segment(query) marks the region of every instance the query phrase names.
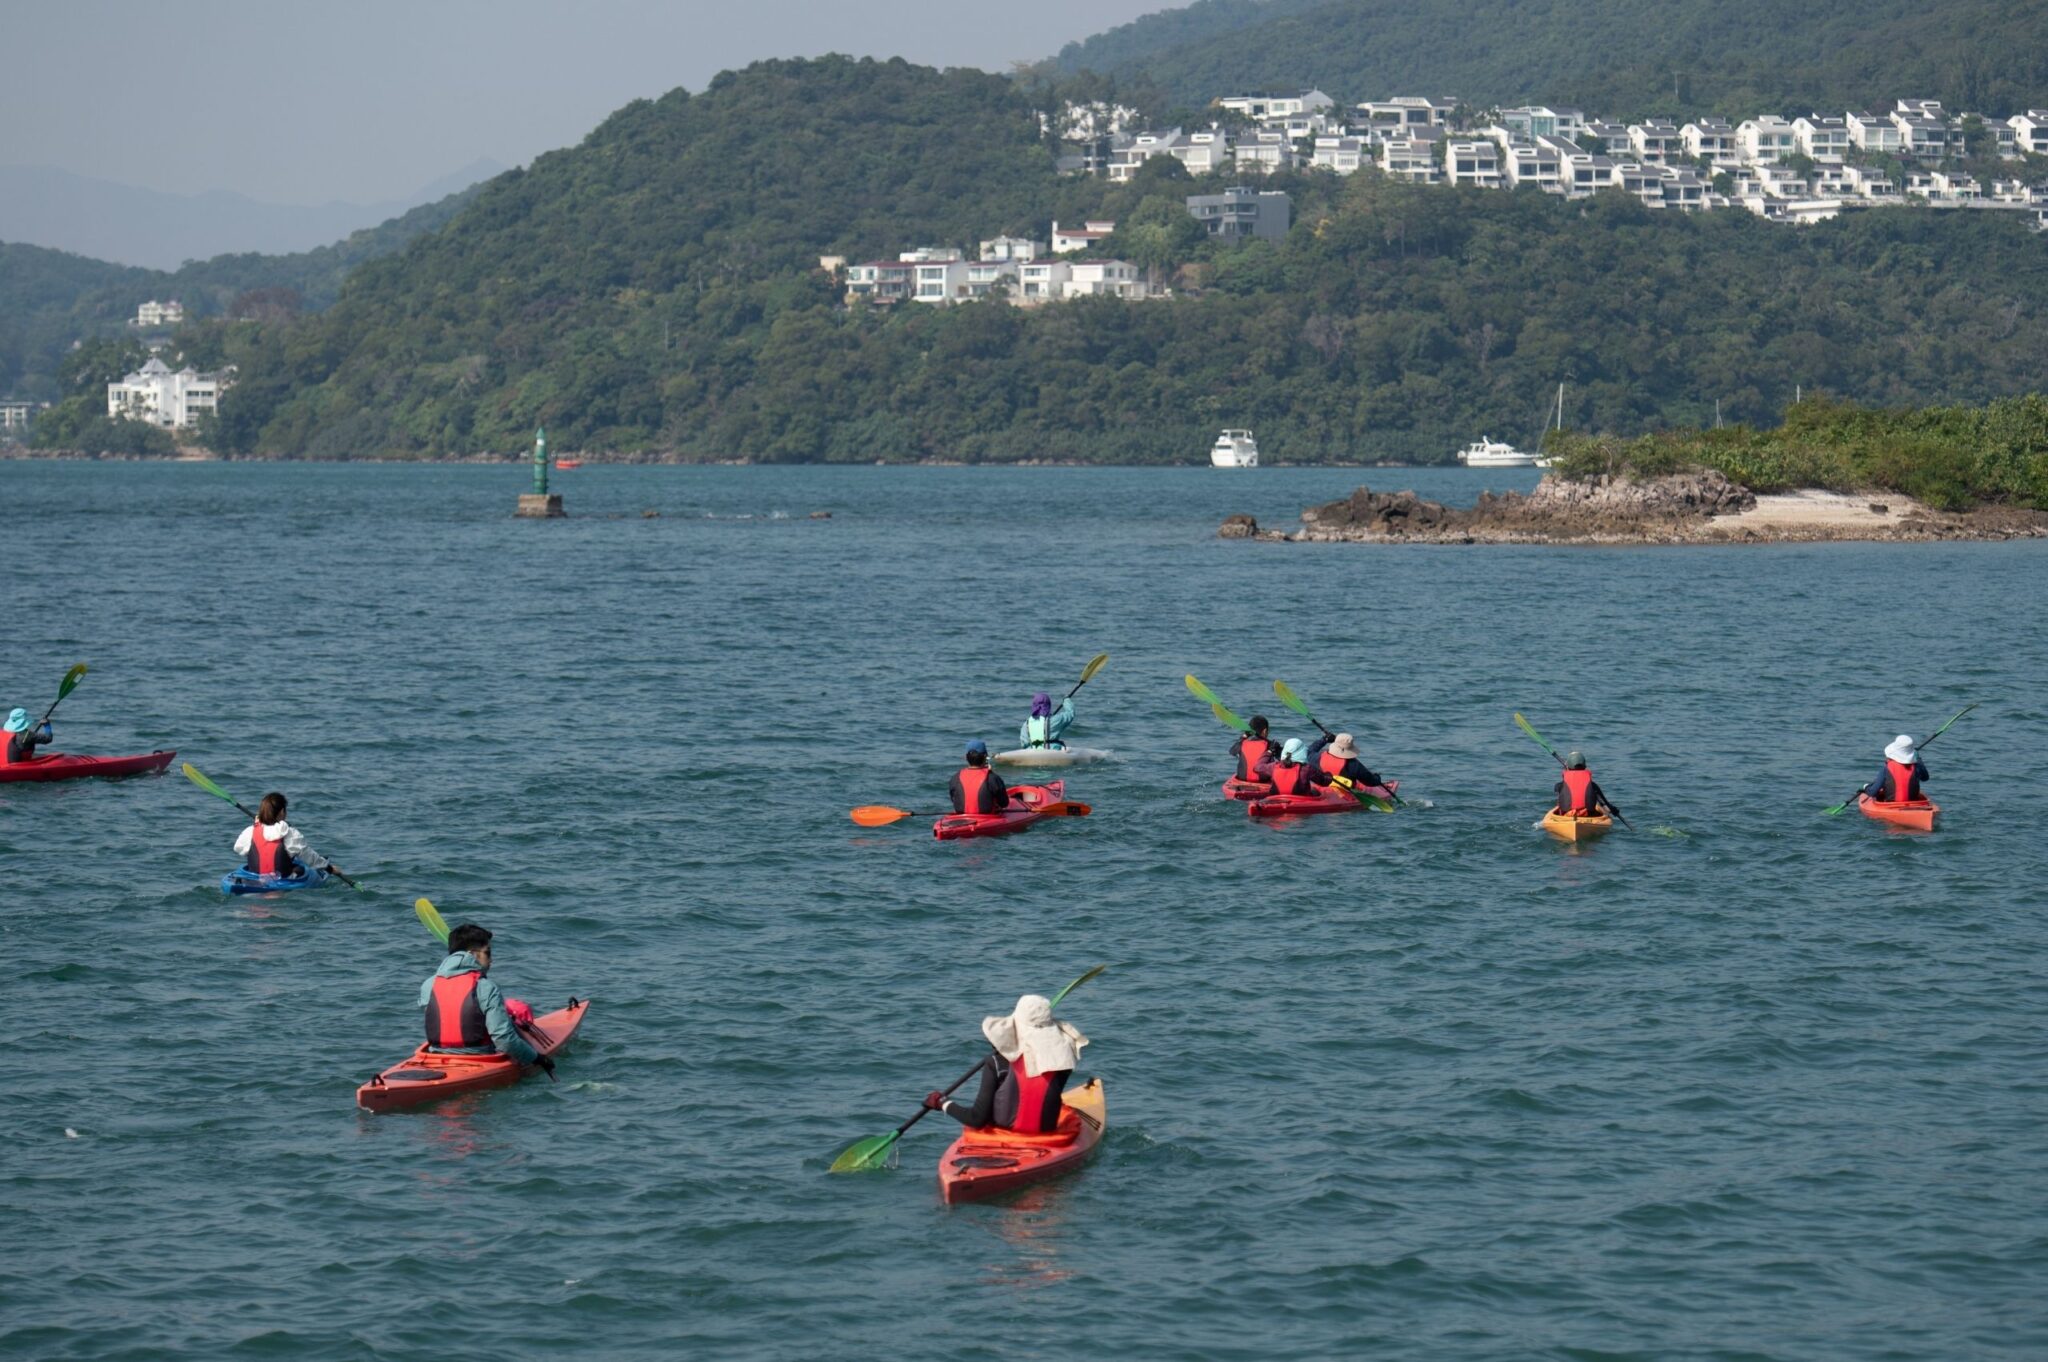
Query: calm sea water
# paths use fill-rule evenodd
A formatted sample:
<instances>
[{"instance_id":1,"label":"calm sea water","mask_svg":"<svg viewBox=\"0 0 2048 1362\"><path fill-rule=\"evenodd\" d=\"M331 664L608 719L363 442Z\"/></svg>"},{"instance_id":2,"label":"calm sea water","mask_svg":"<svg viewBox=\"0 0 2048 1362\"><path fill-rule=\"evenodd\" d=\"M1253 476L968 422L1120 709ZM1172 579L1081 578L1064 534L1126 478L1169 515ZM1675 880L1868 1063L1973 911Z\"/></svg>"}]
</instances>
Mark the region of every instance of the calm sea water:
<instances>
[{"instance_id":1,"label":"calm sea water","mask_svg":"<svg viewBox=\"0 0 2048 1362\"><path fill-rule=\"evenodd\" d=\"M1279 523L1361 480L1343 470L593 469L558 476L572 520L513 521L518 469L2 464L0 574L12 604L0 704L40 707L75 660L94 670L57 716L63 747L115 753L169 745L244 798L286 790L295 822L369 888L229 902L215 890L240 819L178 777L0 788L0 985L12 1023L0 1091L0 1354L10 1358L1062 1357L1077 1349L1142 1358L2037 1358L2048 1354L2048 886L2037 805L2048 774L2046 544L1588 550L1280 546L1217 541L1227 512ZM1062 1011L1091 1035L1112 1124L1088 1171L1010 1202L946 1210L935 1195L942 1120L914 1127L893 1172L827 1177L838 1147L895 1125L975 1059L980 1017L1108 961ZM416 987L440 955L409 909L419 894L498 932L497 979L537 1005L595 999L559 1074L455 1108L377 1117L353 1109L352 1087L417 1040ZM1124 758L1071 776L1096 813L997 842L935 844L924 821L864 832L845 818L858 802L932 808L967 737L1007 740L1032 690L1061 688L1102 649L1074 737ZM1426 809L1260 827L1216 793L1230 736L1180 686L1191 670L1247 713L1284 677ZM1947 826L1921 837L1817 813L1867 776L1884 741L1981 701L1929 754ZM1557 744L1581 746L1639 831L1573 850L1533 831L1554 766L1509 723L1519 707ZM1372 471L1365 479L1460 501L1533 475Z\"/></svg>"}]
</instances>

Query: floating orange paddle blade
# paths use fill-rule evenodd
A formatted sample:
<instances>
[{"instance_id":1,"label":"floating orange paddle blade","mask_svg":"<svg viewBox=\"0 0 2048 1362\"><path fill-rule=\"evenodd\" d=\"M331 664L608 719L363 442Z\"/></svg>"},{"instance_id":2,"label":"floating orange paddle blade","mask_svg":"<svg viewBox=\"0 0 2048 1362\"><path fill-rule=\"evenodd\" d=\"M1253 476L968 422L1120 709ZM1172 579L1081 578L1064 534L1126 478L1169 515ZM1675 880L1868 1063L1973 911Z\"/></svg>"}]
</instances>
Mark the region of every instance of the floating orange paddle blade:
<instances>
[{"instance_id":1,"label":"floating orange paddle blade","mask_svg":"<svg viewBox=\"0 0 2048 1362\"><path fill-rule=\"evenodd\" d=\"M866 827L875 827L884 826L908 817L917 816L912 811L881 805L858 806L850 811L850 817L856 824Z\"/></svg>"},{"instance_id":2,"label":"floating orange paddle blade","mask_svg":"<svg viewBox=\"0 0 2048 1362\"><path fill-rule=\"evenodd\" d=\"M1046 816L1086 816L1092 813L1092 807L1088 804L1071 801L1063 801L1042 806L1035 811Z\"/></svg>"}]
</instances>

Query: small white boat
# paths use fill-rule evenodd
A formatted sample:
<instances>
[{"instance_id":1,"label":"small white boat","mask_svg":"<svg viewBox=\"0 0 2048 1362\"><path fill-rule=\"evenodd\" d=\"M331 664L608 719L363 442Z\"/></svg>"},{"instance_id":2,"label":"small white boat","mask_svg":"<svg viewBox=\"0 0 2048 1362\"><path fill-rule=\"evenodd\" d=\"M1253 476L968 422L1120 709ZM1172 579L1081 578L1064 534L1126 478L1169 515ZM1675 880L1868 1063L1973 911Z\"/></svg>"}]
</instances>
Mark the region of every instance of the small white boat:
<instances>
[{"instance_id":1,"label":"small white boat","mask_svg":"<svg viewBox=\"0 0 2048 1362\"><path fill-rule=\"evenodd\" d=\"M992 760L995 764L1022 767L1062 767L1110 759L1113 755L1109 750L1059 745L1051 747L1013 749L994 754Z\"/></svg>"},{"instance_id":2,"label":"small white boat","mask_svg":"<svg viewBox=\"0 0 2048 1362\"><path fill-rule=\"evenodd\" d=\"M1258 449L1252 433L1249 429L1224 429L1210 450L1212 466L1223 468L1254 468L1258 466Z\"/></svg>"},{"instance_id":3,"label":"small white boat","mask_svg":"<svg viewBox=\"0 0 2048 1362\"><path fill-rule=\"evenodd\" d=\"M1459 461L1469 467L1501 468L1538 466L1541 456L1520 451L1508 443L1482 438L1463 449L1457 456Z\"/></svg>"}]
</instances>

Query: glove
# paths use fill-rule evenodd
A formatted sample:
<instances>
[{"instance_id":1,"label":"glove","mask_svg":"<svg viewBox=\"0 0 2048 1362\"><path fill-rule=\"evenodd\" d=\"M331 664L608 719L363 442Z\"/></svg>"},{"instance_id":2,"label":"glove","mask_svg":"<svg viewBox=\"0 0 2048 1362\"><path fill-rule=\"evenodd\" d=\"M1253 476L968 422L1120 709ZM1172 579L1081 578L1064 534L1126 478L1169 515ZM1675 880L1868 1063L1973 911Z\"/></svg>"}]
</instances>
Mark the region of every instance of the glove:
<instances>
[{"instance_id":1,"label":"glove","mask_svg":"<svg viewBox=\"0 0 2048 1362\"><path fill-rule=\"evenodd\" d=\"M924 1099L923 1105L926 1110L938 1110L942 1108L945 1100L945 1093L935 1090L928 1093Z\"/></svg>"},{"instance_id":2,"label":"glove","mask_svg":"<svg viewBox=\"0 0 2048 1362\"><path fill-rule=\"evenodd\" d=\"M552 1076L556 1069L556 1063L549 1055L539 1054L536 1058L535 1064L547 1073Z\"/></svg>"}]
</instances>

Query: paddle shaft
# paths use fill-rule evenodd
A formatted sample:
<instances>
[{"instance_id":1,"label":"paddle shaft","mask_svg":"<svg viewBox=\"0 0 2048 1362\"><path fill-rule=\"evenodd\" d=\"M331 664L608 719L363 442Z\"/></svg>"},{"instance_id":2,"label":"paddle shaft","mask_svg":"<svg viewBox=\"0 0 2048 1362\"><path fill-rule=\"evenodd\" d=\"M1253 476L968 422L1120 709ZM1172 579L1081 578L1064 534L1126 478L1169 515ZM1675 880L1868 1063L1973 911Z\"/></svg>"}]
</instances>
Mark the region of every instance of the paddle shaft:
<instances>
[{"instance_id":1,"label":"paddle shaft","mask_svg":"<svg viewBox=\"0 0 2048 1362\"><path fill-rule=\"evenodd\" d=\"M936 1108L922 1107L919 1111L895 1130L889 1143L891 1145L901 1138L907 1130ZM949 1096L982 1068L985 1061L977 1061L976 1065L971 1068L952 1084L943 1090L943 1094Z\"/></svg>"}]
</instances>

